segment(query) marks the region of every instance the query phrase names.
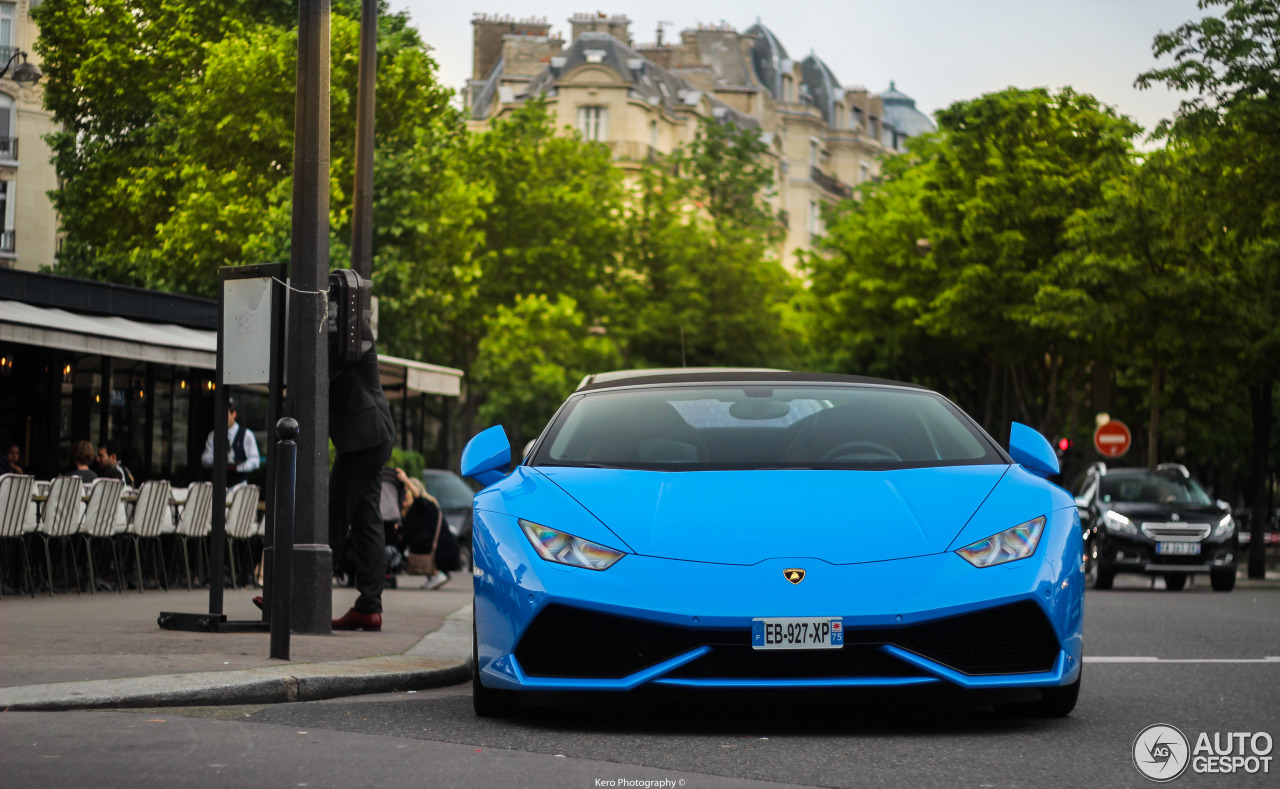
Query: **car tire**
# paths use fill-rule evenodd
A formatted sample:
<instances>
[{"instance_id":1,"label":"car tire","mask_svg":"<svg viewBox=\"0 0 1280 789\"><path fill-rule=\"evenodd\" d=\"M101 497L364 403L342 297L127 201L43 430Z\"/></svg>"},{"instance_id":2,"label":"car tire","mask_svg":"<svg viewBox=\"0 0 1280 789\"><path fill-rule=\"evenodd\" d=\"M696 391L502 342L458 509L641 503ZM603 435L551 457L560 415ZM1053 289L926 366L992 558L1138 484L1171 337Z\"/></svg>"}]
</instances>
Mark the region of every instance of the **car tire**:
<instances>
[{"instance_id":1,"label":"car tire","mask_svg":"<svg viewBox=\"0 0 1280 789\"><path fill-rule=\"evenodd\" d=\"M1001 705L997 705L997 711L1003 714L1022 717L1037 717L1044 718L1065 717L1072 712L1077 703L1081 685L1082 669L1076 681L1069 685L1042 689L1042 698L1038 701Z\"/></svg>"},{"instance_id":2,"label":"car tire","mask_svg":"<svg viewBox=\"0 0 1280 789\"><path fill-rule=\"evenodd\" d=\"M1110 568L1105 566L1099 561L1095 561L1093 572L1093 588L1100 590L1109 590L1113 588L1115 571Z\"/></svg>"},{"instance_id":3,"label":"car tire","mask_svg":"<svg viewBox=\"0 0 1280 789\"><path fill-rule=\"evenodd\" d=\"M1230 592L1234 589L1236 582L1236 568L1233 567L1221 570L1211 570L1210 575L1211 585L1214 592Z\"/></svg>"},{"instance_id":4,"label":"car tire","mask_svg":"<svg viewBox=\"0 0 1280 789\"><path fill-rule=\"evenodd\" d=\"M478 655L478 639L475 625L473 620L473 707L475 714L479 717L496 718L509 717L515 714L520 706L519 694L513 691L488 688L481 683L479 672Z\"/></svg>"},{"instance_id":5,"label":"car tire","mask_svg":"<svg viewBox=\"0 0 1280 789\"><path fill-rule=\"evenodd\" d=\"M1166 589L1170 591L1181 591L1186 587L1188 576L1183 573L1167 573L1163 575L1165 583Z\"/></svg>"}]
</instances>

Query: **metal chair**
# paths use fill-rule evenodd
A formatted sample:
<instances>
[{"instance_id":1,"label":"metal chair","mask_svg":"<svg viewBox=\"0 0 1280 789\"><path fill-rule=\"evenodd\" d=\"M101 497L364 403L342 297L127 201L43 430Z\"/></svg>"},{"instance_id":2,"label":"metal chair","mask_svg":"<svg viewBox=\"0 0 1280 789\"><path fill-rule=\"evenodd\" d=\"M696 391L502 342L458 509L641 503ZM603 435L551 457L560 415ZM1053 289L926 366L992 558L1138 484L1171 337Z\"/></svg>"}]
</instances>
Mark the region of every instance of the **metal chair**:
<instances>
[{"instance_id":1,"label":"metal chair","mask_svg":"<svg viewBox=\"0 0 1280 789\"><path fill-rule=\"evenodd\" d=\"M138 496L131 519L121 537L133 541L139 593L144 589L141 546L143 540L155 540L155 565L159 570L158 574L163 580L163 588L168 591L167 574L164 569L162 552L160 548L160 536L165 530L167 524L172 530L172 522L169 516L169 482L161 480L144 482L139 489Z\"/></svg>"},{"instance_id":2,"label":"metal chair","mask_svg":"<svg viewBox=\"0 0 1280 789\"><path fill-rule=\"evenodd\" d=\"M89 587L91 594L96 594L97 578L93 557L93 540L98 539L111 541L114 535L116 513L124 488L123 480L99 478L90 485L88 501L81 518L77 532L84 540L89 572ZM118 560L115 564L117 579L117 591L123 587L123 578Z\"/></svg>"},{"instance_id":3,"label":"metal chair","mask_svg":"<svg viewBox=\"0 0 1280 789\"><path fill-rule=\"evenodd\" d=\"M213 496L213 485L207 481L191 484L187 491L186 502L181 511L176 530L176 537L182 549L187 589L191 589L191 572L187 544L190 539L200 540L198 544L203 551L203 541L210 533Z\"/></svg>"},{"instance_id":4,"label":"metal chair","mask_svg":"<svg viewBox=\"0 0 1280 789\"><path fill-rule=\"evenodd\" d=\"M63 540L63 563L64 577L68 577L66 569L66 547L78 529L83 506L84 484L79 476L60 476L51 481L43 513L36 530L43 543L46 562L47 580L50 596L54 594L54 585L50 543L55 540ZM79 594L78 569L75 565L75 556L72 550L72 566L76 579L76 589Z\"/></svg>"},{"instance_id":5,"label":"metal chair","mask_svg":"<svg viewBox=\"0 0 1280 789\"><path fill-rule=\"evenodd\" d=\"M261 490L255 485L244 485L234 490L231 503L227 510L226 533L228 552L230 558L233 588L239 588L239 581L236 569L234 541L239 540L247 542L252 537L255 524L257 505Z\"/></svg>"},{"instance_id":6,"label":"metal chair","mask_svg":"<svg viewBox=\"0 0 1280 789\"><path fill-rule=\"evenodd\" d=\"M0 475L0 545L9 540L15 540L21 549L27 587L32 597L35 596L33 580L28 553L23 539L27 532L26 525L28 509L31 499L34 480L31 476L12 474ZM0 583L0 599L3 599L3 589Z\"/></svg>"}]
</instances>

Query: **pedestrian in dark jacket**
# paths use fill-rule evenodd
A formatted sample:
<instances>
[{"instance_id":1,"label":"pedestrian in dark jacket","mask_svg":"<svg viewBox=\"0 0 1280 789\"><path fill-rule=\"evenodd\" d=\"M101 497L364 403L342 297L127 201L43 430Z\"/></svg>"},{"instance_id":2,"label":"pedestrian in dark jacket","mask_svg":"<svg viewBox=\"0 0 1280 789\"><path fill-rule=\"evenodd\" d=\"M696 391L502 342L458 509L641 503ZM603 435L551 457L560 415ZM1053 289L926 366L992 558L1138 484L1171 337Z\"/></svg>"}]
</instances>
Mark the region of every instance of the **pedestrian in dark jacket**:
<instances>
[{"instance_id":1,"label":"pedestrian in dark jacket","mask_svg":"<svg viewBox=\"0 0 1280 789\"><path fill-rule=\"evenodd\" d=\"M394 429L389 407L381 386L376 347L372 341L364 341L360 358L352 365L343 367L331 362L330 374L329 413L330 436L336 451L329 487L329 536L334 568L339 571L347 560L353 569L359 595L350 611L331 622L334 630L380 631L382 620L382 593L385 582L385 539L380 507L380 471L390 457L394 439ZM364 336L371 337L372 331L365 325Z\"/></svg>"}]
</instances>

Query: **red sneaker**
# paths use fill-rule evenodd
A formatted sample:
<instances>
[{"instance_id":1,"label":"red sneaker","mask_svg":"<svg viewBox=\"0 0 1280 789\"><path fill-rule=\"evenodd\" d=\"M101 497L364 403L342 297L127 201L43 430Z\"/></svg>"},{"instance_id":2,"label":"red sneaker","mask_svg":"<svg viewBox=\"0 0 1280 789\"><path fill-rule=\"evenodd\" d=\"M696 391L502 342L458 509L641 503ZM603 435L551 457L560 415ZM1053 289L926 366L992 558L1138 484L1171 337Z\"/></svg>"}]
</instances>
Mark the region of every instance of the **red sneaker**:
<instances>
[{"instance_id":1,"label":"red sneaker","mask_svg":"<svg viewBox=\"0 0 1280 789\"><path fill-rule=\"evenodd\" d=\"M382 617L380 613L361 613L352 608L341 617L332 621L331 625L333 630L362 630L368 632L380 632L382 623Z\"/></svg>"}]
</instances>

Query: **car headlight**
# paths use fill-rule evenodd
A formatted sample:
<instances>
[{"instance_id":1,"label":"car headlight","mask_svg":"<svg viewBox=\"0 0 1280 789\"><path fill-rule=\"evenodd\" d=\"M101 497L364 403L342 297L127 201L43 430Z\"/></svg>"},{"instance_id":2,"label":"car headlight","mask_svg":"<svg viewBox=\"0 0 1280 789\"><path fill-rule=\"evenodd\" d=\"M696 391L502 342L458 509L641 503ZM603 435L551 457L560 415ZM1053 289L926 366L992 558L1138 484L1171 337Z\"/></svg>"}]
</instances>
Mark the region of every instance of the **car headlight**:
<instances>
[{"instance_id":1,"label":"car headlight","mask_svg":"<svg viewBox=\"0 0 1280 789\"><path fill-rule=\"evenodd\" d=\"M975 567L989 567L1029 557L1035 552L1046 522L1046 516L1041 516L1035 519L1011 528L955 551L963 558Z\"/></svg>"},{"instance_id":2,"label":"car headlight","mask_svg":"<svg viewBox=\"0 0 1280 789\"><path fill-rule=\"evenodd\" d=\"M1138 532L1136 526L1125 516L1112 510L1108 510L1104 515L1103 520L1108 529L1115 532L1134 536L1138 536Z\"/></svg>"},{"instance_id":3,"label":"car headlight","mask_svg":"<svg viewBox=\"0 0 1280 789\"><path fill-rule=\"evenodd\" d=\"M621 558L625 553L519 518L518 523L532 545L541 557L548 561L593 570L606 570Z\"/></svg>"},{"instance_id":4,"label":"car headlight","mask_svg":"<svg viewBox=\"0 0 1280 789\"><path fill-rule=\"evenodd\" d=\"M1219 522L1214 529L1212 534L1211 539L1218 539L1230 537L1235 531L1235 524L1231 515L1225 515Z\"/></svg>"}]
</instances>

